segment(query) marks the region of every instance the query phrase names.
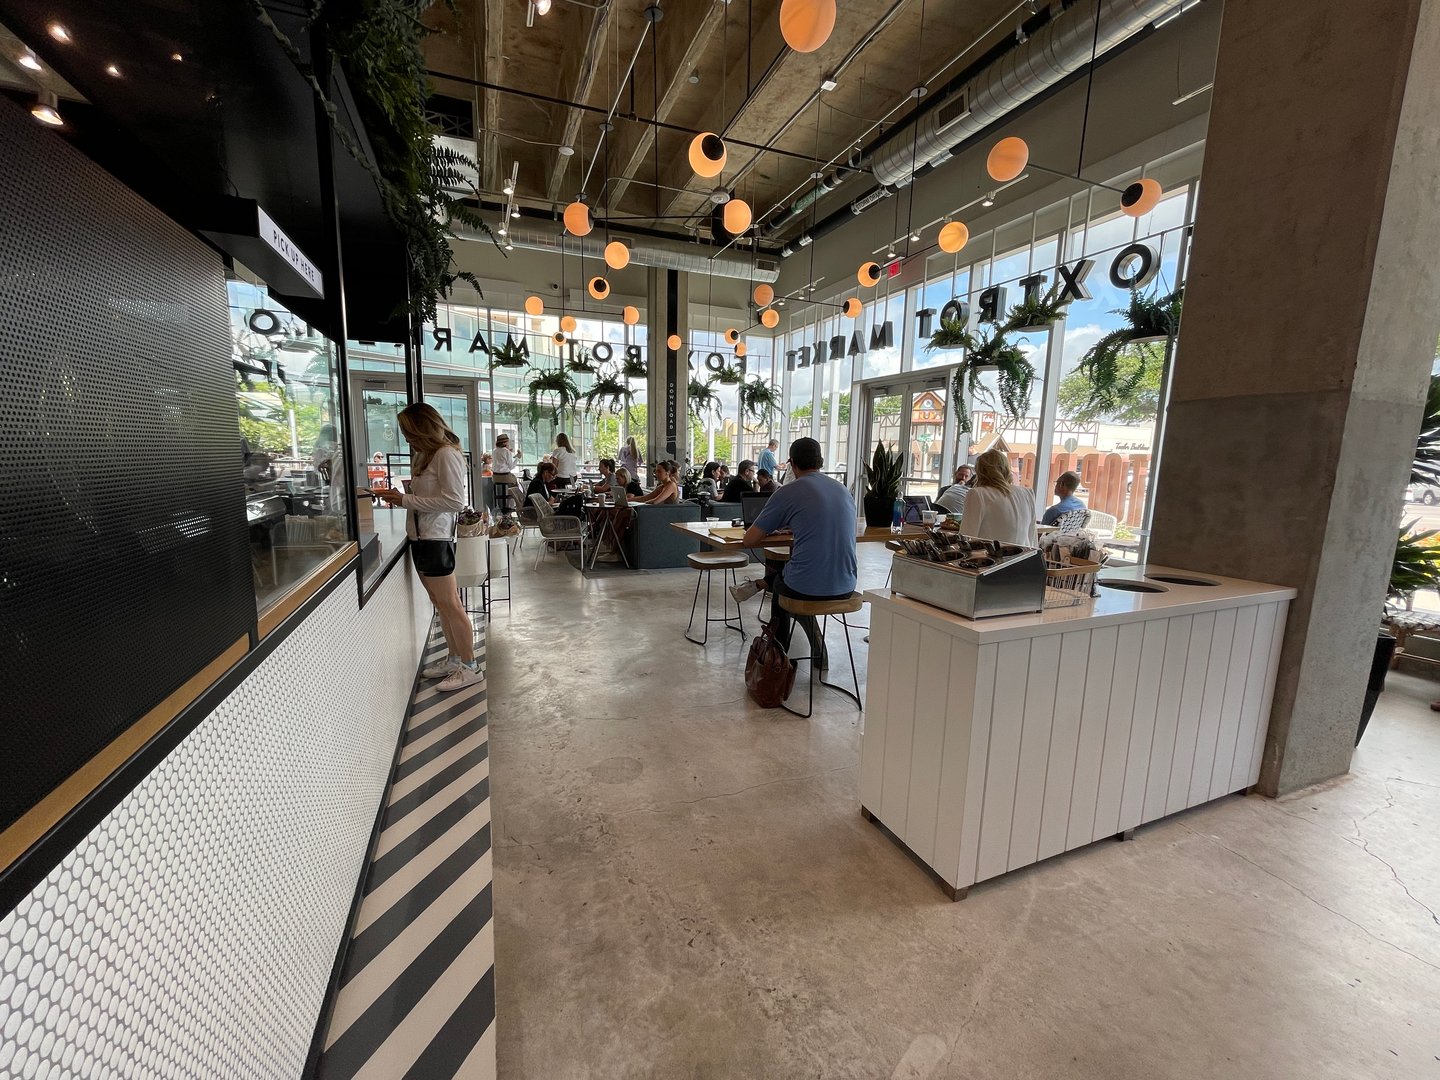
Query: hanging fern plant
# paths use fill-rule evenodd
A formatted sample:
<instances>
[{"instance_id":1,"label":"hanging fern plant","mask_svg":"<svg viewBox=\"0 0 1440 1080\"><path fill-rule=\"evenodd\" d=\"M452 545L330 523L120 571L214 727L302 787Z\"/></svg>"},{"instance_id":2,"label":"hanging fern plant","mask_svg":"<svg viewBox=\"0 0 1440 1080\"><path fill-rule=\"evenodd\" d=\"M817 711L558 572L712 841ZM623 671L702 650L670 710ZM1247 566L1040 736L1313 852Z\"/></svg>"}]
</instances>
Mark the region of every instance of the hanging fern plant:
<instances>
[{"instance_id":1,"label":"hanging fern plant","mask_svg":"<svg viewBox=\"0 0 1440 1080\"><path fill-rule=\"evenodd\" d=\"M741 383L739 390L739 401L742 414L757 423L764 423L777 411L782 408L782 401L779 389L760 379Z\"/></svg>"},{"instance_id":2,"label":"hanging fern plant","mask_svg":"<svg viewBox=\"0 0 1440 1080\"><path fill-rule=\"evenodd\" d=\"M645 360L639 357L628 357L624 360L620 376L628 380L642 380L648 378L648 366Z\"/></svg>"},{"instance_id":3,"label":"hanging fern plant","mask_svg":"<svg viewBox=\"0 0 1440 1080\"><path fill-rule=\"evenodd\" d=\"M595 362L589 346L577 349L573 358L569 359L566 363L567 370L576 374L582 374L597 375L599 371L599 365Z\"/></svg>"},{"instance_id":4,"label":"hanging fern plant","mask_svg":"<svg viewBox=\"0 0 1440 1080\"><path fill-rule=\"evenodd\" d=\"M928 351L963 348L967 353L952 374L950 397L960 433L970 433L972 422L965 400L967 392L972 399L983 399L995 404L1014 420L1023 416L1028 408L1030 390L1036 376L1035 369L1022 349L1007 339L1005 330L999 326L989 333L972 334L957 320L944 320L926 347ZM996 388L994 393L983 383L982 376L992 369L996 374Z\"/></svg>"},{"instance_id":5,"label":"hanging fern plant","mask_svg":"<svg viewBox=\"0 0 1440 1080\"><path fill-rule=\"evenodd\" d=\"M689 381L687 395L690 412L697 422L701 421L707 416L718 412L720 405L719 397L710 381L702 381L692 375Z\"/></svg>"},{"instance_id":6,"label":"hanging fern plant","mask_svg":"<svg viewBox=\"0 0 1440 1080\"><path fill-rule=\"evenodd\" d=\"M745 374L744 370L737 366L726 365L714 374L713 381L719 385L738 386L744 382Z\"/></svg>"},{"instance_id":7,"label":"hanging fern plant","mask_svg":"<svg viewBox=\"0 0 1440 1080\"><path fill-rule=\"evenodd\" d=\"M1002 327L1008 332L1021 332L1046 329L1065 315L1066 308L1070 302L1069 298L1061 299L1058 284L1042 296L1024 300L1011 308Z\"/></svg>"},{"instance_id":8,"label":"hanging fern plant","mask_svg":"<svg viewBox=\"0 0 1440 1080\"><path fill-rule=\"evenodd\" d=\"M1164 350L1144 348L1145 344L1168 339L1178 331L1183 300L1183 285L1165 296L1144 296L1133 290L1128 308L1113 311L1126 319L1123 325L1100 339L1079 361L1077 369L1090 384L1090 396L1086 409L1107 413L1117 411L1125 405L1143 382L1152 364L1164 364ZM1122 359L1127 356L1140 361L1134 364L1121 364Z\"/></svg>"},{"instance_id":9,"label":"hanging fern plant","mask_svg":"<svg viewBox=\"0 0 1440 1080\"><path fill-rule=\"evenodd\" d=\"M490 368L516 368L528 366L530 360L528 351L522 343L509 339L505 344L492 350L490 356Z\"/></svg>"},{"instance_id":10,"label":"hanging fern plant","mask_svg":"<svg viewBox=\"0 0 1440 1080\"><path fill-rule=\"evenodd\" d=\"M583 394L586 410L594 410L597 401L603 401L608 411L616 414L633 402L634 393L622 379L611 373L598 376L593 385Z\"/></svg>"},{"instance_id":11,"label":"hanging fern plant","mask_svg":"<svg viewBox=\"0 0 1440 1080\"><path fill-rule=\"evenodd\" d=\"M310 38L329 42L331 60L342 68L375 157L371 160L350 132L329 95L330 71L317 73L286 33L274 22L262 0L248 0L257 19L272 34L332 121L338 140L375 181L386 214L402 236L407 258L410 312L425 321L434 321L437 302L448 297L459 280L481 289L473 274L454 268L451 223L458 221L488 235L500 253L505 253L477 209L452 193L468 183L477 165L462 154L436 143L424 109L431 90L422 43L433 31L420 17L432 5L424 0L335 0L310 6ZM452 14L458 13L454 0L445 0Z\"/></svg>"},{"instance_id":12,"label":"hanging fern plant","mask_svg":"<svg viewBox=\"0 0 1440 1080\"><path fill-rule=\"evenodd\" d=\"M531 378L527 387L529 399L528 411L532 425L537 425L544 412L541 403L542 398L546 400L552 420L557 424L561 422L561 415L565 410L574 408L581 396L578 386L569 373L562 368L548 370L532 369Z\"/></svg>"}]
</instances>

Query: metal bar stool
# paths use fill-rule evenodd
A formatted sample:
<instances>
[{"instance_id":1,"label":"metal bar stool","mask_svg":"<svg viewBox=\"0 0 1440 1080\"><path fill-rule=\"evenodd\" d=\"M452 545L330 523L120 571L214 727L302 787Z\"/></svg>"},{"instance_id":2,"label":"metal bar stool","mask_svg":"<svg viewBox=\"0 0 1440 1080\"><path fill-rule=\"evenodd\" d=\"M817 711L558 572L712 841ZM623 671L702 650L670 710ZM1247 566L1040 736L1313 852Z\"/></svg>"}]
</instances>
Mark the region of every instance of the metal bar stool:
<instances>
[{"instance_id":1,"label":"metal bar stool","mask_svg":"<svg viewBox=\"0 0 1440 1080\"><path fill-rule=\"evenodd\" d=\"M841 623L845 637L852 674L854 691L819 677L813 662L813 654L794 658L797 662L810 661L810 675L807 681L807 709L803 714L783 702L781 707L795 715L810 718L813 710L813 684L817 681L851 698L858 707L864 709L859 695L858 678L846 615L863 610L864 601L860 593L852 593L850 597L833 600L809 600L778 594L776 598L784 610L796 618L809 617L815 621L816 635L812 648L823 648L825 628L829 619L834 617Z\"/></svg>"},{"instance_id":2,"label":"metal bar stool","mask_svg":"<svg viewBox=\"0 0 1440 1080\"><path fill-rule=\"evenodd\" d=\"M748 565L749 557L743 553L729 553L721 551L694 552L687 556L688 564L698 571L695 596L685 634L686 639L698 645L705 645L708 641L708 625L713 622L720 622L730 629L736 630L744 641L743 615L737 602L736 622L732 623L728 615L729 592L725 585L725 571L729 572L731 586L738 583L735 571ZM706 601L704 635L700 640L691 636L691 628L697 608L702 576L705 585ZM714 618L710 614L711 576L716 569L722 573L722 617Z\"/></svg>"}]
</instances>

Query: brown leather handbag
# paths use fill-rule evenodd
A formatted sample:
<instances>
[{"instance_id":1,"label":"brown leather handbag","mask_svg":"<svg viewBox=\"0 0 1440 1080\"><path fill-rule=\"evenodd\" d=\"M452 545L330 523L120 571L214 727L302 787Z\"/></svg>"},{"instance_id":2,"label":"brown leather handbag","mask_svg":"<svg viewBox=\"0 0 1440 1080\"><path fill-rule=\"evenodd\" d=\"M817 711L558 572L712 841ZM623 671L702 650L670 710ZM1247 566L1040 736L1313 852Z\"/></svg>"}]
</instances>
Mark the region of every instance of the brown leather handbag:
<instances>
[{"instance_id":1,"label":"brown leather handbag","mask_svg":"<svg viewBox=\"0 0 1440 1080\"><path fill-rule=\"evenodd\" d=\"M745 679L747 690L756 703L765 708L779 707L790 695L795 682L797 665L780 645L770 624L766 624L751 643L745 669Z\"/></svg>"}]
</instances>

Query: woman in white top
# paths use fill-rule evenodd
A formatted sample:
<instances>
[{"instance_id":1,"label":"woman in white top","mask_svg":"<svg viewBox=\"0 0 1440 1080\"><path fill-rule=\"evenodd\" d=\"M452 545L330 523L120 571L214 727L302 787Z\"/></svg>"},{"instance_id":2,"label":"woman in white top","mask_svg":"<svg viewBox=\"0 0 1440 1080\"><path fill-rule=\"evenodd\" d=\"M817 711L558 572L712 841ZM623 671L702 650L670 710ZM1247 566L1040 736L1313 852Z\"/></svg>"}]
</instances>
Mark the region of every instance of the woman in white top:
<instances>
[{"instance_id":1,"label":"woman in white top","mask_svg":"<svg viewBox=\"0 0 1440 1080\"><path fill-rule=\"evenodd\" d=\"M567 436L563 433L558 433L556 437L556 448L551 455L556 467L557 477L557 482L564 486L568 486L573 483L579 472L579 465L578 458Z\"/></svg>"},{"instance_id":2,"label":"woman in white top","mask_svg":"<svg viewBox=\"0 0 1440 1080\"><path fill-rule=\"evenodd\" d=\"M513 472L519 462L519 455L512 449L509 434L501 433L496 438L492 461L492 481L494 485L497 505L507 514L510 510L510 491L518 485Z\"/></svg>"},{"instance_id":3,"label":"woman in white top","mask_svg":"<svg viewBox=\"0 0 1440 1080\"><path fill-rule=\"evenodd\" d=\"M965 499L960 531L964 535L1030 547L1038 546L1033 492L1014 482L1008 456L997 448L981 454L976 463L976 479Z\"/></svg>"},{"instance_id":4,"label":"woman in white top","mask_svg":"<svg viewBox=\"0 0 1440 1080\"><path fill-rule=\"evenodd\" d=\"M635 439L629 436L626 441L625 446L619 451L618 464L629 472L631 478L638 479L640 467L642 463Z\"/></svg>"},{"instance_id":5,"label":"woman in white top","mask_svg":"<svg viewBox=\"0 0 1440 1080\"><path fill-rule=\"evenodd\" d=\"M482 678L473 654L473 626L463 604L454 578L456 516L466 505L466 462L458 439L431 405L419 403L409 405L398 414L399 427L413 454L414 471L406 492L377 487L374 492L388 503L406 508L412 562L440 618L449 656L423 670L424 677L442 679L436 689L447 692L474 684Z\"/></svg>"}]
</instances>

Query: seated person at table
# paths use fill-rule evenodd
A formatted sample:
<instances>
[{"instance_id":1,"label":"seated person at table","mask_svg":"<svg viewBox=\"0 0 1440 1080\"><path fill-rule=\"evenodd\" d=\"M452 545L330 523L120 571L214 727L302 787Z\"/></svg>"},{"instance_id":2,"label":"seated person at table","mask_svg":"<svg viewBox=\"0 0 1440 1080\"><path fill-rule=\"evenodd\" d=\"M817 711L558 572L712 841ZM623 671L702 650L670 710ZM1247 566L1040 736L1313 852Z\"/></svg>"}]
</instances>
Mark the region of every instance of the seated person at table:
<instances>
[{"instance_id":1,"label":"seated person at table","mask_svg":"<svg viewBox=\"0 0 1440 1080\"><path fill-rule=\"evenodd\" d=\"M1040 523L1047 526L1056 524L1061 517L1073 511L1085 509L1085 505L1075 494L1080 484L1080 476L1072 471L1066 471L1059 476L1053 490L1058 501L1045 510Z\"/></svg>"},{"instance_id":2,"label":"seated person at table","mask_svg":"<svg viewBox=\"0 0 1440 1080\"><path fill-rule=\"evenodd\" d=\"M599 479L594 485L593 489L595 493L603 494L612 492L615 485L615 460L608 458L601 458L598 463Z\"/></svg>"},{"instance_id":3,"label":"seated person at table","mask_svg":"<svg viewBox=\"0 0 1440 1080\"><path fill-rule=\"evenodd\" d=\"M720 463L716 461L709 461L703 466L701 478L696 487L697 496L716 500L721 489L720 482L718 478L721 467Z\"/></svg>"},{"instance_id":4,"label":"seated person at table","mask_svg":"<svg viewBox=\"0 0 1440 1080\"><path fill-rule=\"evenodd\" d=\"M623 491L627 496L640 496L644 494L643 489L638 479L632 474L628 468L622 466L615 471L615 479L610 490L618 499L619 493Z\"/></svg>"},{"instance_id":5,"label":"seated person at table","mask_svg":"<svg viewBox=\"0 0 1440 1080\"><path fill-rule=\"evenodd\" d=\"M1010 462L1006 453L996 448L981 454L976 463L976 482L966 497L960 531L963 535L1035 548L1038 542L1034 510L1034 497L1030 489L1014 482Z\"/></svg>"},{"instance_id":6,"label":"seated person at table","mask_svg":"<svg viewBox=\"0 0 1440 1080\"><path fill-rule=\"evenodd\" d=\"M857 513L852 494L836 480L820 473L824 458L818 441L802 437L791 444L792 480L772 495L741 541L745 548L761 547L766 536L786 528L793 534L788 563L768 563L764 581L774 597L786 595L801 599L841 599L853 594L857 578L856 536ZM781 645L788 648L791 634L791 618L772 597L771 624ZM808 622L815 668L822 670L829 666L823 643ZM731 589L738 602L761 589L761 582L751 579Z\"/></svg>"},{"instance_id":7,"label":"seated person at table","mask_svg":"<svg viewBox=\"0 0 1440 1080\"><path fill-rule=\"evenodd\" d=\"M550 484L554 481L556 474L554 463L547 461L542 461L537 467L536 475L530 482L526 492L526 504L530 505L530 496L539 495L545 498L547 502L553 502L550 493Z\"/></svg>"},{"instance_id":8,"label":"seated person at table","mask_svg":"<svg viewBox=\"0 0 1440 1080\"><path fill-rule=\"evenodd\" d=\"M656 462L653 466L656 478L656 487L648 494L633 497L629 501L633 503L643 503L655 505L673 504L680 502L680 491L676 478L678 470L674 462Z\"/></svg>"},{"instance_id":9,"label":"seated person at table","mask_svg":"<svg viewBox=\"0 0 1440 1080\"><path fill-rule=\"evenodd\" d=\"M756 490L756 471L755 462L748 460L743 460L738 467L738 474L730 479L724 489L721 501L729 503L737 503L741 501L743 495L748 493L753 494Z\"/></svg>"},{"instance_id":10,"label":"seated person at table","mask_svg":"<svg viewBox=\"0 0 1440 1080\"><path fill-rule=\"evenodd\" d=\"M935 501L935 505L950 514L961 514L972 482L973 470L969 464L961 464L954 472L953 483L942 488Z\"/></svg>"},{"instance_id":11,"label":"seated person at table","mask_svg":"<svg viewBox=\"0 0 1440 1080\"><path fill-rule=\"evenodd\" d=\"M774 481L772 473L765 469L759 468L756 474L756 490L761 493L769 493L774 491L778 488Z\"/></svg>"}]
</instances>

